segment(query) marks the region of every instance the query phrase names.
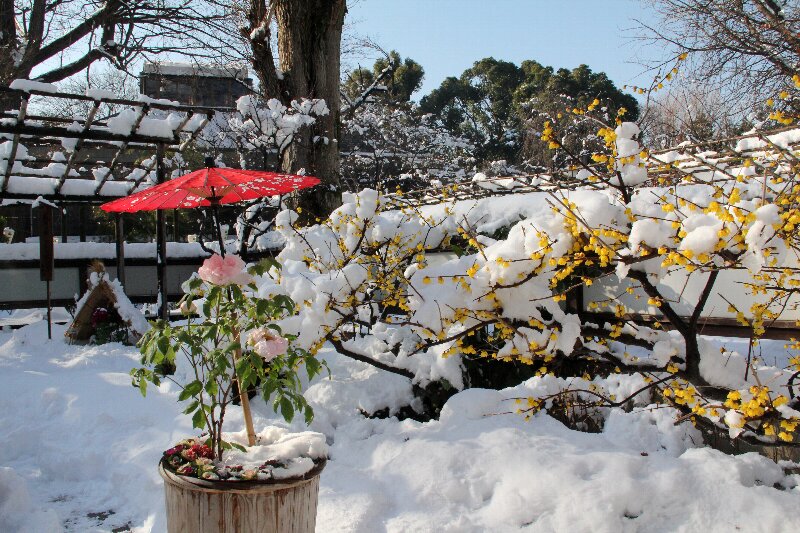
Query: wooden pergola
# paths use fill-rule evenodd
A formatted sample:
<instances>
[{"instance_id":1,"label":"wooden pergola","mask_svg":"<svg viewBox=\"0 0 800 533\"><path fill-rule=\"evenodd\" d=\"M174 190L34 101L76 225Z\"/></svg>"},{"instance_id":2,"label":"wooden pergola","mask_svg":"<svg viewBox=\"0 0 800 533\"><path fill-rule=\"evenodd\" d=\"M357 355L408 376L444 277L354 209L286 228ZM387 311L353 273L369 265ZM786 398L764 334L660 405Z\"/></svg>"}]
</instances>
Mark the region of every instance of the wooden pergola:
<instances>
[{"instance_id":1,"label":"wooden pergola","mask_svg":"<svg viewBox=\"0 0 800 533\"><path fill-rule=\"evenodd\" d=\"M217 112L231 112L231 109L180 105L172 102L141 97L138 101L121 99L97 92L85 95L56 92L44 84L14 82L11 87L0 86L0 102L13 102L17 109L0 110L0 200L27 202L43 200L58 206L69 204L97 205L165 181L167 177L166 156L182 152L206 127ZM166 318L167 310L165 213L157 210L156 255L160 317ZM123 219L121 213L114 216L117 259L117 276L124 285L125 277ZM55 116L48 110L82 108L82 116Z\"/></svg>"}]
</instances>

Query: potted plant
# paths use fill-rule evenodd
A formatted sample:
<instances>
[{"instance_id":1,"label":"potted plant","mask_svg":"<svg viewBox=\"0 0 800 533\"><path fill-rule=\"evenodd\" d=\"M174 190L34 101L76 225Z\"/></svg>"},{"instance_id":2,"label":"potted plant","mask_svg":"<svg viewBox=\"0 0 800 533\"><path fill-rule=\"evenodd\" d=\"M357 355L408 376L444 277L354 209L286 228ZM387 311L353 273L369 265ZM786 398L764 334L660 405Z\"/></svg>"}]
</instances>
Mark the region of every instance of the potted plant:
<instances>
[{"instance_id":1,"label":"potted plant","mask_svg":"<svg viewBox=\"0 0 800 533\"><path fill-rule=\"evenodd\" d=\"M247 391L258 391L287 422L300 412L308 424L314 415L302 394L299 372L304 368L311 380L324 366L307 351L294 345L295 335L285 334L275 322L295 314L295 303L288 297L257 298L253 275L260 275L275 262L258 264L248 272L239 256L211 256L183 287L185 294L180 303L186 319L180 323L159 322L139 341L143 367L131 370L134 384L146 395L147 385L169 380L179 387L178 401L187 402L184 413L191 416L194 427L203 431L200 437L183 440L164 452L159 468L165 483L168 528L170 532L314 531L319 478L328 451L322 434L310 432L292 433L278 427L267 428L257 435L253 427ZM230 404L241 400L246 429L238 435L222 432Z\"/></svg>"}]
</instances>

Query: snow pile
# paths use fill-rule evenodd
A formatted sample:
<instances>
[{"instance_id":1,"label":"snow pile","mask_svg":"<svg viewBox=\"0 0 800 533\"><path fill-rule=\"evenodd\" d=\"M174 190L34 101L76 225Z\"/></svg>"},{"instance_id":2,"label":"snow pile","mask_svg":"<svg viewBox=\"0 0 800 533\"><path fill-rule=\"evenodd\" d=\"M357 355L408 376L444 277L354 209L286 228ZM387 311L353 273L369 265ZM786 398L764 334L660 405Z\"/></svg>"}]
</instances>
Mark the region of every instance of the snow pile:
<instances>
[{"instance_id":1,"label":"snow pile","mask_svg":"<svg viewBox=\"0 0 800 533\"><path fill-rule=\"evenodd\" d=\"M756 135L738 140L735 149L740 152L749 152L767 149L770 147L770 143L785 149L789 149L800 142L800 129L791 129L766 136L767 141L762 139ZM757 133L756 130L745 133L745 135L750 134Z\"/></svg>"},{"instance_id":2,"label":"snow pile","mask_svg":"<svg viewBox=\"0 0 800 533\"><path fill-rule=\"evenodd\" d=\"M226 453L223 459L224 465L241 465L244 470L252 469L268 462L278 462L282 466L275 466L270 469L269 474L273 479L285 479L303 476L313 469L315 465L314 460L327 459L328 449L324 434L309 431L297 432L291 432L285 428L274 426L268 426L256 434L256 446L247 447L247 451L232 450ZM247 446L246 430L237 433L224 435L225 440Z\"/></svg>"},{"instance_id":3,"label":"snow pile","mask_svg":"<svg viewBox=\"0 0 800 533\"><path fill-rule=\"evenodd\" d=\"M145 62L142 68L142 73L169 76L198 76L243 79L248 78L248 72L247 67L234 63L222 66L207 64L202 64L179 62L160 61L155 63Z\"/></svg>"},{"instance_id":4,"label":"snow pile","mask_svg":"<svg viewBox=\"0 0 800 533\"><path fill-rule=\"evenodd\" d=\"M529 184L524 182L522 179L513 177L489 177L483 173L476 173L472 179L472 183L476 184L478 187L495 192L507 191L528 186Z\"/></svg>"},{"instance_id":5,"label":"snow pile","mask_svg":"<svg viewBox=\"0 0 800 533\"><path fill-rule=\"evenodd\" d=\"M638 141L633 138L640 134L639 127L634 123L628 122L624 122L615 128L617 159L614 166L619 173L616 181L619 184L630 187L639 185L647 181L648 177L647 170L641 158L640 153L642 148Z\"/></svg>"},{"instance_id":6,"label":"snow pile","mask_svg":"<svg viewBox=\"0 0 800 533\"><path fill-rule=\"evenodd\" d=\"M36 91L47 93L54 93L58 92L57 87L53 84L41 82L33 80L21 79L14 79L9 85L10 89L20 90L25 92Z\"/></svg>"},{"instance_id":7,"label":"snow pile","mask_svg":"<svg viewBox=\"0 0 800 533\"><path fill-rule=\"evenodd\" d=\"M398 408L410 400L410 381L352 360L323 347L319 354L327 360L333 376L310 384L306 394L317 415L310 429L325 434L331 456L321 478L317 531L356 533L422 531L598 531L784 531L800 529L798 475L786 476L777 464L754 454L730 456L699 446L691 425L673 425L675 412L642 404L629 413L616 409L609 411L603 434L576 433L542 412L527 423L513 413L516 397L546 393L551 383L538 377L517 387L500 391L473 389L457 394L447 402L440 421L420 422L364 418L359 409ZM162 482L155 468L163 451L182 438L195 434L176 399L178 390L167 382L144 398L130 384L128 370L139 363L137 350L123 345L71 346L58 339L46 341L46 324L40 323L9 333L0 331L0 422L4 428L0 440L0 529L6 532L105 531L123 527L142 533L165 531ZM252 402L256 427L275 426L289 429L261 399ZM232 427L243 424L241 410L232 407L229 414ZM765 343L765 351L781 352L781 342ZM281 430L272 430L278 441L290 442ZM575 494L581 494L581 513L575 513ZM634 385L619 381L620 392ZM290 429L308 430L298 421Z\"/></svg>"},{"instance_id":8,"label":"snow pile","mask_svg":"<svg viewBox=\"0 0 800 533\"><path fill-rule=\"evenodd\" d=\"M5 467L0 467L0 530L8 532L31 533L49 532L62 530L58 515L53 509L36 508L31 502L31 498L26 481L14 472L13 468Z\"/></svg>"},{"instance_id":9,"label":"snow pile","mask_svg":"<svg viewBox=\"0 0 800 533\"><path fill-rule=\"evenodd\" d=\"M119 98L115 92L108 90L90 87L85 90L85 95L96 100L107 99L114 99Z\"/></svg>"},{"instance_id":10,"label":"snow pile","mask_svg":"<svg viewBox=\"0 0 800 533\"><path fill-rule=\"evenodd\" d=\"M257 444L244 452L234 450L225 455L226 461L230 463L245 461L267 461L271 460L284 461L290 460L300 456L315 459L327 458L328 449L324 435L320 433L307 431L303 432L291 432L284 428L276 426L269 426L257 433L256 438ZM247 440L246 432L230 434L230 441L245 444Z\"/></svg>"},{"instance_id":11,"label":"snow pile","mask_svg":"<svg viewBox=\"0 0 800 533\"><path fill-rule=\"evenodd\" d=\"M169 113L165 118L159 118L155 111L149 114L150 116L140 117L142 110L141 108L127 108L122 110L116 115L108 119L106 129L111 133L122 135L129 135L135 133L141 135L153 137L159 137L167 139L174 139L176 131L183 122L184 118L176 112Z\"/></svg>"},{"instance_id":12,"label":"snow pile","mask_svg":"<svg viewBox=\"0 0 800 533\"><path fill-rule=\"evenodd\" d=\"M429 249L438 247L449 231L454 231L454 224L439 225L414 213L397 216L386 216L378 211L381 200L377 191L367 189L356 195L346 195L345 204L331 215L330 225L317 225L300 233L292 227L298 215L291 211L282 211L276 219L276 227L285 240L285 246L277 258L283 269L260 281L259 297L281 294L289 295L301 308L299 315L284 320L280 325L285 330L297 334L299 345L313 350L320 346L327 333L336 330L353 313L346 302L363 301L356 313L368 314L377 312L376 304L371 302L369 279L373 263L371 258L362 255L363 247L376 246L389 242L392 250ZM409 328L386 326L367 345L356 340L347 343L347 348L365 353L367 357L383 360L414 373L421 383L444 377L454 383L460 383L460 368L457 360L449 362L442 359L441 352L414 353L419 336ZM402 276L407 264L389 257L394 276ZM392 354L392 347L400 344L400 351Z\"/></svg>"},{"instance_id":13,"label":"snow pile","mask_svg":"<svg viewBox=\"0 0 800 533\"><path fill-rule=\"evenodd\" d=\"M134 332L139 335L142 335L148 331L151 326L140 310L136 308L124 292L123 286L117 279L109 280L105 275L105 281L111 289L115 296L115 300L114 305L121 318L129 327ZM94 281L90 280L90 286Z\"/></svg>"},{"instance_id":14,"label":"snow pile","mask_svg":"<svg viewBox=\"0 0 800 533\"><path fill-rule=\"evenodd\" d=\"M542 413L526 424L515 415L505 414L514 404L511 398L541 389L544 383L536 378L520 386L502 391L470 389L453 396L444 407L440 420L424 424L386 420L356 420L338 428L320 493L319 530L356 532L385 531L576 531L726 531L736 529L758 531L795 527L784 523L798 498L796 476L786 476L773 462L754 454L732 457L699 446L698 434L689 424L674 425L675 411L643 405L630 413L617 409L611 411L603 434L575 433ZM575 513L575 494L581 494L581 513ZM788 491L777 490L773 485L790 487Z\"/></svg>"}]
</instances>

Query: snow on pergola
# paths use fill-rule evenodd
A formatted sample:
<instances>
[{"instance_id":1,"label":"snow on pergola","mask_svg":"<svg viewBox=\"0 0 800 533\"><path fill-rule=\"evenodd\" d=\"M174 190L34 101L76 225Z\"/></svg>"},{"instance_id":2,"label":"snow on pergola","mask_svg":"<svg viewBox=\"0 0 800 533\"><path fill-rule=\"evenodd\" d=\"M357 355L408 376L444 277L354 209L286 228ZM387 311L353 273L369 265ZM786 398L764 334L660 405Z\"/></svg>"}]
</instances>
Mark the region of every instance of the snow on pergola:
<instances>
[{"instance_id":1,"label":"snow on pergola","mask_svg":"<svg viewBox=\"0 0 800 533\"><path fill-rule=\"evenodd\" d=\"M741 135L722 139L701 140L696 142L685 142L675 146L651 152L641 161L647 171L646 178L636 185L670 185L686 181L719 184L726 181L736 181L737 177L732 173L732 169L739 168L745 163L753 165L753 170L768 176L776 176L786 170L782 162L800 160L800 129L796 125L765 130L755 129ZM396 209L412 205L434 205L449 201L472 200L501 195L583 188L606 188L609 184L592 179L592 170L601 174L603 169L601 165L591 163L581 166L575 165L571 168L538 173L510 176L488 177L479 173L470 182L458 182L444 187L440 182L431 187L409 191L386 194L385 201ZM763 186L767 186L764 178L759 178Z\"/></svg>"},{"instance_id":2,"label":"snow on pergola","mask_svg":"<svg viewBox=\"0 0 800 533\"><path fill-rule=\"evenodd\" d=\"M180 153L201 134L217 112L234 111L230 109L180 105L166 100L156 100L142 95L136 100L121 99L106 91L89 90L86 95L62 93L53 85L29 80L15 80L8 87L0 86L0 199L3 203L32 202L41 198L55 203L99 204L167 180L165 155ZM166 270L166 234L164 213L158 210L156 231L159 314L166 318L167 305ZM124 249L122 216L116 216L117 276L124 284ZM52 113L52 109L82 109L86 112L75 116ZM5 109L12 104L16 109Z\"/></svg>"},{"instance_id":3,"label":"snow on pergola","mask_svg":"<svg viewBox=\"0 0 800 533\"><path fill-rule=\"evenodd\" d=\"M0 87L0 102L18 103L15 109L0 110L0 199L15 199L30 200L40 197L50 200L98 203L124 196L164 179L163 157L166 152L179 153L193 140L198 137L217 111L230 111L226 109L182 105L164 100L155 100L142 95L136 101L121 99L106 91L89 90L86 95L61 93L52 85L26 80L16 80L8 87ZM88 110L81 116L52 116L47 109L82 108ZM104 106L114 106L116 112L106 117L100 117L98 111Z\"/></svg>"}]
</instances>

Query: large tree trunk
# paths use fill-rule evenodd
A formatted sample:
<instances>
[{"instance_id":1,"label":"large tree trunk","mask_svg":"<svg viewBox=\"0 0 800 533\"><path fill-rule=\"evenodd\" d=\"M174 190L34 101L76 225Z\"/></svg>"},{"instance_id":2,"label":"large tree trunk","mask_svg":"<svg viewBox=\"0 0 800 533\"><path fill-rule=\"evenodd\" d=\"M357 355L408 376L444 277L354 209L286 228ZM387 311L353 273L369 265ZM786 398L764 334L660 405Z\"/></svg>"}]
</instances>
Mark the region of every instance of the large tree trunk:
<instances>
[{"instance_id":1,"label":"large tree trunk","mask_svg":"<svg viewBox=\"0 0 800 533\"><path fill-rule=\"evenodd\" d=\"M323 98L331 112L326 116L318 117L314 127L301 130L290 148L285 152L282 164L283 171L294 173L304 169L306 173L321 178L321 185L301 194L299 205L303 209L306 221L315 216L324 217L341 204L339 143L340 101L340 51L342 31L346 10L346 0L273 0L268 7L264 0L251 0L250 22L252 29L269 27L264 23L274 14L278 29L277 37L279 66L282 76L277 75L268 40L269 31L264 31L251 41L254 55L253 64L266 96L278 98L286 104L301 98Z\"/></svg>"},{"instance_id":2,"label":"large tree trunk","mask_svg":"<svg viewBox=\"0 0 800 533\"><path fill-rule=\"evenodd\" d=\"M14 68L14 59L17 49L17 36L15 19L14 14L14 4L13 0L0 0L0 84L8 84Z\"/></svg>"},{"instance_id":3,"label":"large tree trunk","mask_svg":"<svg viewBox=\"0 0 800 533\"><path fill-rule=\"evenodd\" d=\"M9 85L11 81L17 77L15 61L18 51L19 44L15 19L14 0L0 0L0 85ZM20 99L5 93L0 95L0 111L15 109L19 107Z\"/></svg>"}]
</instances>

